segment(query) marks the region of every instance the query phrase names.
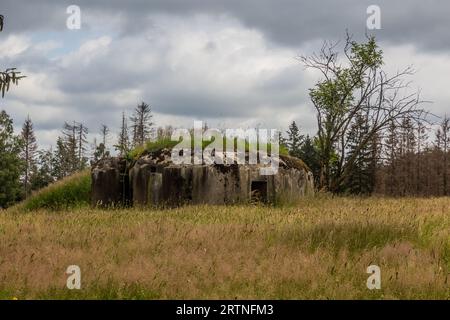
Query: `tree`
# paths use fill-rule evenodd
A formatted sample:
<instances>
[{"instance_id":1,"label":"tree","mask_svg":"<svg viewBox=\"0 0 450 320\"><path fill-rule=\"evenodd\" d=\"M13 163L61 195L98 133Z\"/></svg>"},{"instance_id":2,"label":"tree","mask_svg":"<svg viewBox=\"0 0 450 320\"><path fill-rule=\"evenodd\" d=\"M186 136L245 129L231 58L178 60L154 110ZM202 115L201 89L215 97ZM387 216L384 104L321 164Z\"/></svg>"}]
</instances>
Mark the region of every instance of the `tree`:
<instances>
[{"instance_id":1,"label":"tree","mask_svg":"<svg viewBox=\"0 0 450 320\"><path fill-rule=\"evenodd\" d=\"M58 137L56 143L56 148L53 155L52 159L53 165L52 164L53 169L52 176L59 180L71 174L73 167L71 161L69 152L68 147L65 143L63 137Z\"/></svg>"},{"instance_id":2,"label":"tree","mask_svg":"<svg viewBox=\"0 0 450 320\"><path fill-rule=\"evenodd\" d=\"M304 137L304 136L300 134L300 130L294 120L290 125L288 132L287 130L288 138L286 141L286 144L288 148L290 156L300 157L300 150L303 143Z\"/></svg>"},{"instance_id":3,"label":"tree","mask_svg":"<svg viewBox=\"0 0 450 320\"><path fill-rule=\"evenodd\" d=\"M106 157L109 157L110 155L109 151L106 150L105 146L102 141L96 148L94 154L94 162L99 161L97 160L102 159Z\"/></svg>"},{"instance_id":4,"label":"tree","mask_svg":"<svg viewBox=\"0 0 450 320\"><path fill-rule=\"evenodd\" d=\"M20 137L14 135L13 126L13 122L5 111L0 111L0 164L1 162L0 171L0 208L6 208L17 200L19 199L21 191L20 176L23 169L23 165L20 157L20 153L22 149L22 142Z\"/></svg>"},{"instance_id":5,"label":"tree","mask_svg":"<svg viewBox=\"0 0 450 320\"><path fill-rule=\"evenodd\" d=\"M122 122L120 131L117 144L116 143L115 148L118 152L119 150L119 155L123 157L127 154L130 148L129 145L129 140L128 125L126 117L124 111L122 114Z\"/></svg>"},{"instance_id":6,"label":"tree","mask_svg":"<svg viewBox=\"0 0 450 320\"><path fill-rule=\"evenodd\" d=\"M77 171L79 165L78 154L77 131L77 126L74 121L72 125L66 122L64 124L62 133L63 137L63 143L64 147L58 145L59 141L57 143L57 150L55 151L60 152L57 158L64 157L64 159L59 159L63 162L61 164L64 169L64 176L69 175Z\"/></svg>"},{"instance_id":7,"label":"tree","mask_svg":"<svg viewBox=\"0 0 450 320\"><path fill-rule=\"evenodd\" d=\"M17 71L16 72L16 68L8 68L4 71L0 71L0 91L3 99L5 92L9 91L10 85L11 84L13 84L18 85L18 81L26 76L21 76L21 72ZM3 29L4 21L4 16L0 14L0 33Z\"/></svg>"},{"instance_id":8,"label":"tree","mask_svg":"<svg viewBox=\"0 0 450 320\"><path fill-rule=\"evenodd\" d=\"M85 156L87 140L88 128L81 123L77 123L79 124L76 124L77 138L78 161L78 170L82 170L86 167L87 163L87 160Z\"/></svg>"},{"instance_id":9,"label":"tree","mask_svg":"<svg viewBox=\"0 0 450 320\"><path fill-rule=\"evenodd\" d=\"M299 154L299 158L309 167L313 174L315 181L315 185L318 186L318 179L320 172L320 162L319 155L314 138L311 138L307 135L301 147Z\"/></svg>"},{"instance_id":10,"label":"tree","mask_svg":"<svg viewBox=\"0 0 450 320\"><path fill-rule=\"evenodd\" d=\"M152 119L151 107L143 101L142 103L135 108L133 116L130 119L132 123L133 137L133 146L143 145L149 138L151 128L153 124Z\"/></svg>"},{"instance_id":11,"label":"tree","mask_svg":"<svg viewBox=\"0 0 450 320\"><path fill-rule=\"evenodd\" d=\"M37 148L36 138L34 133L33 124L29 116L28 116L23 124L21 136L23 144L23 148L21 154L21 159L24 165L23 180L23 186L24 190L25 198L27 198L31 190L30 179L36 168L35 158L36 154Z\"/></svg>"},{"instance_id":12,"label":"tree","mask_svg":"<svg viewBox=\"0 0 450 320\"><path fill-rule=\"evenodd\" d=\"M47 150L37 150L37 169L31 177L31 182L30 180L32 190L38 190L54 182L53 171L54 173L53 166L54 162L53 157L53 151L51 147Z\"/></svg>"},{"instance_id":13,"label":"tree","mask_svg":"<svg viewBox=\"0 0 450 320\"><path fill-rule=\"evenodd\" d=\"M355 118L355 119L350 128L347 139L348 141L348 151L346 155L347 158L355 157L351 170L345 181L344 190L345 190L353 194L364 195L370 194L373 189L374 178L373 173L373 154L372 145L367 144L362 148L358 150L357 148L369 129L367 119L362 114L358 113Z\"/></svg>"},{"instance_id":14,"label":"tree","mask_svg":"<svg viewBox=\"0 0 450 320\"><path fill-rule=\"evenodd\" d=\"M101 154L100 154L102 158L105 157L105 153L107 150L107 142L109 134L109 129L107 125L103 124L102 123L100 130L100 131L102 138L102 142L100 145L102 146L101 150ZM109 155L109 152L108 153Z\"/></svg>"},{"instance_id":15,"label":"tree","mask_svg":"<svg viewBox=\"0 0 450 320\"><path fill-rule=\"evenodd\" d=\"M372 141L375 135L380 134L387 128L392 121L401 122L403 118L421 119L425 113L419 106L421 102L419 98L419 93L415 92L402 95L408 88L405 78L414 74L413 69L409 67L391 76L382 70L383 60L382 52L378 47L374 37L369 37L365 43L357 43L347 36L343 51L344 55L343 60L338 58L337 45L326 42L318 54L299 58L307 68L311 68L318 71L323 77L310 91L310 98L317 112L318 132L317 136L321 167L319 183L320 187L335 192L342 189L342 185L348 177L361 151ZM355 147L352 156L347 158L349 130L358 112L367 115L369 126L367 131ZM333 154L336 150L338 154L338 159L336 167L333 171Z\"/></svg>"},{"instance_id":16,"label":"tree","mask_svg":"<svg viewBox=\"0 0 450 320\"><path fill-rule=\"evenodd\" d=\"M385 181L387 188L382 190L389 195L393 195L397 188L398 181L397 177L398 173L396 165L397 163L397 153L399 140L398 139L398 134L396 122L392 120L389 125L387 129L387 136L385 140L386 165L387 167Z\"/></svg>"},{"instance_id":17,"label":"tree","mask_svg":"<svg viewBox=\"0 0 450 320\"><path fill-rule=\"evenodd\" d=\"M450 141L450 118L446 115L442 121L438 129L436 134L439 147L441 151L442 174L443 194L448 195L450 194L449 185L449 176L450 172L449 163Z\"/></svg>"}]
</instances>

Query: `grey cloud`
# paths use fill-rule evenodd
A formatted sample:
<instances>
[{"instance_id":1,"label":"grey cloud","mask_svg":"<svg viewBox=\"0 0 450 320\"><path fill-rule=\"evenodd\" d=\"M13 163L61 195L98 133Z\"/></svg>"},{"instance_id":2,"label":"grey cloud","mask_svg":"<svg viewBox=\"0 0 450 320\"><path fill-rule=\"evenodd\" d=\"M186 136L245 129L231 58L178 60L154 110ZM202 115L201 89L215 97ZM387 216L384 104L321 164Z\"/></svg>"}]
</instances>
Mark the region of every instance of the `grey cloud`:
<instances>
[{"instance_id":1,"label":"grey cloud","mask_svg":"<svg viewBox=\"0 0 450 320\"><path fill-rule=\"evenodd\" d=\"M320 1L308 0L303 1L287 0L225 0L221 1L187 0L169 0L137 1L101 0L95 1L81 0L76 3L82 8L82 12L94 17L113 15L122 17L121 33L125 35L138 33L153 23L150 16L159 13L183 16L197 13L216 14L225 14L235 17L248 27L260 30L273 42L288 46L296 47L307 41L317 39L341 39L346 29L358 36L363 36L366 31L366 8L370 5L375 4L381 6L382 22L382 29L374 32L381 40L396 43L412 43L424 50L449 49L450 42L445 40L450 29L450 20L448 16L450 9L450 3L445 0L426 1L416 0L407 1L371 0L324 0ZM62 30L65 26L66 13L65 9L72 1L61 1L39 0L31 2L18 0L3 0L1 11L7 16L7 31L47 29ZM94 25L97 21L90 19L87 25ZM101 19L102 23L108 20Z\"/></svg>"}]
</instances>

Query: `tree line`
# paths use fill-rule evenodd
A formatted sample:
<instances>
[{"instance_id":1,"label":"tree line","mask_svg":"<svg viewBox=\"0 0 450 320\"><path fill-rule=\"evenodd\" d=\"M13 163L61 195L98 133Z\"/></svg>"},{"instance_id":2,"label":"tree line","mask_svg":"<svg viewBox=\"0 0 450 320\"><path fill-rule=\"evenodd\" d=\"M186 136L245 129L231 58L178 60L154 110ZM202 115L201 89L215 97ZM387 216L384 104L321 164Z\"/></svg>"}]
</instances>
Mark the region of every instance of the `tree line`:
<instances>
[{"instance_id":1,"label":"tree line","mask_svg":"<svg viewBox=\"0 0 450 320\"><path fill-rule=\"evenodd\" d=\"M0 169L0 208L4 208L16 202L27 198L33 191L38 190L54 182L87 168L91 162L95 162L102 158L110 156L109 148L113 148L122 156L126 156L129 151L135 147L143 144L149 139L153 125L151 107L143 101L134 110L129 120L123 111L120 131L115 144L110 145L110 130L107 125L102 124L99 129L101 141L94 140L90 145L87 138L89 131L87 126L81 122L65 122L59 135L55 141L55 145L47 149L39 149L32 120L29 116L25 119L20 134L14 134L13 119L3 110L0 114L0 161L2 165ZM157 130L160 134L165 131L162 127ZM127 125L130 119L130 127Z\"/></svg>"},{"instance_id":2,"label":"tree line","mask_svg":"<svg viewBox=\"0 0 450 320\"><path fill-rule=\"evenodd\" d=\"M430 134L431 127L430 114L422 108L424 102L420 96L420 91L411 89L411 77L415 72L411 66L389 75L384 69L383 51L378 47L374 37L369 36L365 42L356 42L348 34L341 50L339 43L325 42L320 51L309 56L298 56L299 60L304 66L317 72L321 76L309 93L311 102L316 111L317 126L318 130L314 137L303 137L295 123L290 126L286 143L292 154L300 157L306 162L314 173L317 189L334 193L371 194L376 193L395 196L416 195L448 195L448 184L449 170L448 166L449 120L445 117L436 131L434 139Z\"/></svg>"},{"instance_id":3,"label":"tree line","mask_svg":"<svg viewBox=\"0 0 450 320\"><path fill-rule=\"evenodd\" d=\"M446 115L436 126L426 125L422 122L406 118L399 124L392 120L388 127L377 135L362 148L357 149L358 141L363 138L368 129L367 119L360 117L356 117L349 133L349 144L347 152L348 159L357 153L356 159L348 176L344 179L339 192L348 194L365 195L375 194L389 196L450 196L450 118ZM294 121L290 125L283 142L291 155L301 158L314 174L316 186L320 187L320 180L321 166L319 138L301 134L300 129ZM329 169L333 174L338 174L338 156L336 151Z\"/></svg>"}]
</instances>

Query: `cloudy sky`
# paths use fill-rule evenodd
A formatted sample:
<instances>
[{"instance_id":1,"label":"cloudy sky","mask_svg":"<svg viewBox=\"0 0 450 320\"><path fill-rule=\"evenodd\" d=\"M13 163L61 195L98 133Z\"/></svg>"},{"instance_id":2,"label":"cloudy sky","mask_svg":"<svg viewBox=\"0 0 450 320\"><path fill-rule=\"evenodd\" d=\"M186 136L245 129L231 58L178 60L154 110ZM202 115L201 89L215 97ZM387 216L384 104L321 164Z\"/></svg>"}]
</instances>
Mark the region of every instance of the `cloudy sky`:
<instances>
[{"instance_id":1,"label":"cloudy sky","mask_svg":"<svg viewBox=\"0 0 450 320\"><path fill-rule=\"evenodd\" d=\"M158 125L193 126L193 120L202 120L211 125L230 128L259 126L267 128L285 129L291 121L296 120L305 132L313 134L316 130L314 111L309 101L308 90L318 79L318 75L302 67L295 57L317 51L324 40L343 39L347 30L360 40L367 32L376 36L385 54L386 68L392 72L412 64L417 70L412 87L421 88L424 99L434 101L426 108L441 116L450 111L450 91L447 86L450 75L450 2L443 0L430 1L300 0L138 0L134 1L106 0L53 1L47 0L1 0L0 11L5 17L5 27L0 36L0 68L16 67L28 76L0 102L0 109L4 109L13 117L18 130L27 115L33 119L39 143L44 146L52 145L64 122L73 120L85 123L90 129L90 141L94 138L103 122L113 130L112 143L120 124L122 110L129 114L140 100L149 103L154 111L154 120ZM74 4L81 8L81 29L72 31L66 27L67 7ZM374 4L381 8L381 29L367 31L367 7Z\"/></svg>"}]
</instances>

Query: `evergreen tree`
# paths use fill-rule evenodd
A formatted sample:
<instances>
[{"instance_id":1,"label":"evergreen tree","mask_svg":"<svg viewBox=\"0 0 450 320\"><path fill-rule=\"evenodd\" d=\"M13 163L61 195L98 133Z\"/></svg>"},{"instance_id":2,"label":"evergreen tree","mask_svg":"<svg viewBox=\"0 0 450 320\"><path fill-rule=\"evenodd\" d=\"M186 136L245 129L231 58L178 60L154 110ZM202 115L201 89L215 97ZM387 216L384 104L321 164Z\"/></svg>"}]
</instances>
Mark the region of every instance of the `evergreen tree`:
<instances>
[{"instance_id":1,"label":"evergreen tree","mask_svg":"<svg viewBox=\"0 0 450 320\"><path fill-rule=\"evenodd\" d=\"M5 111L1 111L0 114L0 191L0 208L5 208L12 204L19 199L21 191L20 176L23 169L23 164L20 158L20 154L23 144L20 137L14 135L13 126L13 122Z\"/></svg>"},{"instance_id":2,"label":"evergreen tree","mask_svg":"<svg viewBox=\"0 0 450 320\"><path fill-rule=\"evenodd\" d=\"M364 139L367 135L369 128L367 121L367 119L360 113L355 116L355 120L351 126L348 136L348 149L347 157L352 157L356 152L356 160L355 160L345 184L345 188L349 193L362 195L371 193L373 189L373 175L371 165L373 158L372 152L373 152L371 145L367 144L363 148L357 149L361 144L361 139Z\"/></svg>"},{"instance_id":3,"label":"evergreen tree","mask_svg":"<svg viewBox=\"0 0 450 320\"><path fill-rule=\"evenodd\" d=\"M450 141L450 117L445 116L440 125L438 129L436 134L437 138L436 138L439 148L441 156L440 160L442 164L442 179L443 195L450 195L449 184L449 178L450 172L449 163Z\"/></svg>"},{"instance_id":4,"label":"evergreen tree","mask_svg":"<svg viewBox=\"0 0 450 320\"><path fill-rule=\"evenodd\" d=\"M386 180L387 188L385 191L389 195L393 195L397 189L397 177L398 173L396 169L397 156L399 140L398 139L398 133L397 126L395 121L391 121L387 131L387 137L385 141L386 154L387 174Z\"/></svg>"},{"instance_id":5,"label":"evergreen tree","mask_svg":"<svg viewBox=\"0 0 450 320\"><path fill-rule=\"evenodd\" d=\"M130 148L129 145L129 140L128 125L126 117L124 111L122 114L122 122L120 131L118 139L117 145L115 145L116 150L119 151L119 155L121 156L125 156L128 152Z\"/></svg>"},{"instance_id":6,"label":"evergreen tree","mask_svg":"<svg viewBox=\"0 0 450 320\"><path fill-rule=\"evenodd\" d=\"M56 148L54 152L52 159L53 165L52 164L53 170L52 176L57 180L59 180L71 174L72 172L72 165L70 157L70 153L67 146L64 141L63 137L58 137L56 143Z\"/></svg>"},{"instance_id":7,"label":"evergreen tree","mask_svg":"<svg viewBox=\"0 0 450 320\"><path fill-rule=\"evenodd\" d=\"M81 123L77 123L79 124L76 124L77 138L78 161L78 170L83 170L87 165L87 159L85 156L87 140L88 128Z\"/></svg>"},{"instance_id":8,"label":"evergreen tree","mask_svg":"<svg viewBox=\"0 0 450 320\"><path fill-rule=\"evenodd\" d=\"M31 190L38 190L54 182L53 173L54 172L53 167L54 162L53 159L53 151L51 147L50 149L46 150L37 150L37 169L31 178Z\"/></svg>"},{"instance_id":9,"label":"evergreen tree","mask_svg":"<svg viewBox=\"0 0 450 320\"><path fill-rule=\"evenodd\" d=\"M307 135L300 149L299 158L309 167L313 174L315 181L316 185L318 185L318 180L320 173L320 160L318 151L315 145L314 139L312 139Z\"/></svg>"},{"instance_id":10,"label":"evergreen tree","mask_svg":"<svg viewBox=\"0 0 450 320\"><path fill-rule=\"evenodd\" d=\"M289 130L287 131L288 137L286 144L288 148L290 155L297 157L300 157L300 149L301 149L304 138L304 136L300 134L300 130L294 120L289 127Z\"/></svg>"},{"instance_id":11,"label":"evergreen tree","mask_svg":"<svg viewBox=\"0 0 450 320\"><path fill-rule=\"evenodd\" d=\"M105 157L105 153L108 152L109 155L107 144L107 142L109 135L109 129L107 125L103 124L102 124L100 128L100 132L102 137L102 142L99 147L101 146L101 149L97 149L101 151L101 154L100 154L102 158Z\"/></svg>"},{"instance_id":12,"label":"evergreen tree","mask_svg":"<svg viewBox=\"0 0 450 320\"><path fill-rule=\"evenodd\" d=\"M26 199L31 191L31 182L30 184L31 177L35 172L36 168L35 157L36 157L37 147L36 138L34 133L33 124L29 116L28 116L25 121L22 128L21 136L23 144L23 148L21 154L21 159L24 165L23 180L23 185L24 195Z\"/></svg>"},{"instance_id":13,"label":"evergreen tree","mask_svg":"<svg viewBox=\"0 0 450 320\"><path fill-rule=\"evenodd\" d=\"M132 123L133 137L133 146L143 145L150 137L151 127L153 126L151 108L148 104L143 102L135 108L133 116L130 119Z\"/></svg>"},{"instance_id":14,"label":"evergreen tree","mask_svg":"<svg viewBox=\"0 0 450 320\"><path fill-rule=\"evenodd\" d=\"M77 135L77 131L78 127L76 123L70 124L65 122L62 133L63 135L63 142L64 148L58 145L59 140L57 143L57 148L56 152L59 153L56 158L62 161L61 165L63 176L69 175L78 171L79 165Z\"/></svg>"}]
</instances>

